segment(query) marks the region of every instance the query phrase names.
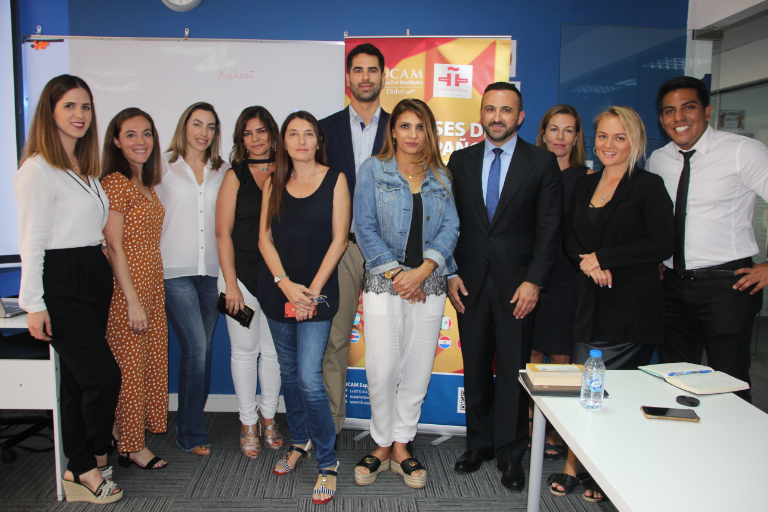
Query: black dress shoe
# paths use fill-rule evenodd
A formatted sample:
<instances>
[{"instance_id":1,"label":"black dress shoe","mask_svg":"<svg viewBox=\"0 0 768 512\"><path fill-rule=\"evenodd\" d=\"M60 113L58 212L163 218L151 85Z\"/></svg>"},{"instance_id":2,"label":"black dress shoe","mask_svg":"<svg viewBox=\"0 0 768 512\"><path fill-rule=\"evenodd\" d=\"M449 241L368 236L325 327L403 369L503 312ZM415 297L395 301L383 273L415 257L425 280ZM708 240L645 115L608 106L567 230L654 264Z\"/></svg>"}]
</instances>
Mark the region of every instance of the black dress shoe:
<instances>
[{"instance_id":1,"label":"black dress shoe","mask_svg":"<svg viewBox=\"0 0 768 512\"><path fill-rule=\"evenodd\" d=\"M468 473L473 472L479 469L483 461L493 460L494 454L486 454L474 451L465 451L457 461L454 466L455 471Z\"/></svg>"},{"instance_id":2,"label":"black dress shoe","mask_svg":"<svg viewBox=\"0 0 768 512\"><path fill-rule=\"evenodd\" d=\"M509 489L518 490L522 489L525 485L525 474L521 462L510 462L508 463L498 463L497 468L502 472L501 482L503 486Z\"/></svg>"}]
</instances>

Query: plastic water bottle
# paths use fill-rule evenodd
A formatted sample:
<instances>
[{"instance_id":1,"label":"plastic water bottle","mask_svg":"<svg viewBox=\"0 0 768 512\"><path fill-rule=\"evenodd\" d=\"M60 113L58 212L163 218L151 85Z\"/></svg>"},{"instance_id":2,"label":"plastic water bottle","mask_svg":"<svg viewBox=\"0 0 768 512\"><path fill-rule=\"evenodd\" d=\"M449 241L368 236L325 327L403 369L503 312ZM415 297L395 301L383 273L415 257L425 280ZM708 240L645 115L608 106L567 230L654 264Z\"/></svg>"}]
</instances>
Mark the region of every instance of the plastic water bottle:
<instances>
[{"instance_id":1,"label":"plastic water bottle","mask_svg":"<svg viewBox=\"0 0 768 512\"><path fill-rule=\"evenodd\" d=\"M582 407L591 410L597 410L601 408L603 400L606 369L602 359L602 350L590 350L590 356L584 365L583 372L581 394L580 399Z\"/></svg>"}]
</instances>

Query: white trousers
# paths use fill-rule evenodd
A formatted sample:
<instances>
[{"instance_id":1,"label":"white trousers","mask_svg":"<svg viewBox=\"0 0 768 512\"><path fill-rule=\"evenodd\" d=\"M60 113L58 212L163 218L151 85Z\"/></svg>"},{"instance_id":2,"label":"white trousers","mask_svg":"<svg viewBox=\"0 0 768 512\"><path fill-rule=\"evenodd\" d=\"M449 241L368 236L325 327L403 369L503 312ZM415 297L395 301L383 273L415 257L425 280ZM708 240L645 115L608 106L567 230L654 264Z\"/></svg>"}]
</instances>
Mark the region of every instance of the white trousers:
<instances>
[{"instance_id":1,"label":"white trousers","mask_svg":"<svg viewBox=\"0 0 768 512\"><path fill-rule=\"evenodd\" d=\"M364 330L366 349L366 372L371 412L371 435L376 444L383 447L389 446L394 442L407 443L415 437L423 401L429 385L445 304L446 294L428 296L425 304L418 302L413 305L397 296L368 292L363 294Z\"/></svg>"},{"instance_id":2,"label":"white trousers","mask_svg":"<svg viewBox=\"0 0 768 512\"><path fill-rule=\"evenodd\" d=\"M258 301L238 279L237 283L246 304L256 311L248 329L232 318L225 314L231 345L231 371L235 389L241 424L254 425L258 420L256 392L257 388L257 376L261 390L261 400L258 408L265 419L274 418L278 406L281 383L280 369L272 337L266 319ZM225 292L226 287L221 271L218 280L219 292Z\"/></svg>"}]
</instances>

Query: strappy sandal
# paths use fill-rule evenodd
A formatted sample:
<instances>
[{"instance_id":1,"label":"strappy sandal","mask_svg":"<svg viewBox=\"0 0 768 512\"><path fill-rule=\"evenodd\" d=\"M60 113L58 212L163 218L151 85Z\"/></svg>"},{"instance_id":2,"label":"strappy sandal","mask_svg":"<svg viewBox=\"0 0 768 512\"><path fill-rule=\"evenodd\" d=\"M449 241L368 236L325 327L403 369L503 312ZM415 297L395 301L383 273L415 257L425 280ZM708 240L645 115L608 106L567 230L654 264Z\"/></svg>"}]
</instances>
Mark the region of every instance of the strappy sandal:
<instances>
[{"instance_id":1,"label":"strappy sandal","mask_svg":"<svg viewBox=\"0 0 768 512\"><path fill-rule=\"evenodd\" d=\"M327 469L319 470L319 479L320 487L316 487L313 491L312 501L316 504L324 504L330 501L334 497L336 490L327 488L326 485L329 476L333 476L335 479L338 476L337 471L340 464L338 460L333 470ZM315 499L320 495L327 495L327 498Z\"/></svg>"},{"instance_id":2,"label":"strappy sandal","mask_svg":"<svg viewBox=\"0 0 768 512\"><path fill-rule=\"evenodd\" d=\"M549 485L549 489L552 494L558 496L564 496L572 491L580 481L579 478L563 473L555 473L550 475L547 481ZM563 487L564 491L559 491L553 484Z\"/></svg>"},{"instance_id":3,"label":"strappy sandal","mask_svg":"<svg viewBox=\"0 0 768 512\"><path fill-rule=\"evenodd\" d=\"M426 468L421 465L419 461L412 457L403 460L399 464L393 463L390 468L396 474L403 476L406 485L412 488L423 488L426 484L427 479ZM425 470L425 473L420 476L412 476L413 473L418 470Z\"/></svg>"},{"instance_id":4,"label":"strappy sandal","mask_svg":"<svg viewBox=\"0 0 768 512\"><path fill-rule=\"evenodd\" d=\"M258 424L258 435L263 437L265 445L272 449L280 449L283 445L283 437L280 433L276 422L273 418L273 424L267 426L262 423L263 418L259 415Z\"/></svg>"},{"instance_id":5,"label":"strappy sandal","mask_svg":"<svg viewBox=\"0 0 768 512\"><path fill-rule=\"evenodd\" d=\"M81 473L73 472L74 481L62 480L67 502L88 502L98 504L104 504L116 502L123 497L123 490L117 487L113 480L104 480L97 488L95 492L90 489L87 485L80 482Z\"/></svg>"},{"instance_id":6,"label":"strappy sandal","mask_svg":"<svg viewBox=\"0 0 768 512\"><path fill-rule=\"evenodd\" d=\"M130 452L119 452L119 465L122 467L129 467L133 464L140 468L144 470L159 470L168 467L168 463L159 457L155 456L143 466L133 459L130 458ZM164 462L166 463L160 466L155 466L160 462Z\"/></svg>"},{"instance_id":7,"label":"strappy sandal","mask_svg":"<svg viewBox=\"0 0 768 512\"><path fill-rule=\"evenodd\" d=\"M288 462L290 459L292 452L297 452L301 454L300 459L309 459L309 453L313 446L312 440L309 440L303 448L293 445L288 450L283 458L278 462L273 471L274 475L282 476L294 471L295 465L291 467ZM282 468L284 471L278 471L278 468Z\"/></svg>"},{"instance_id":8,"label":"strappy sandal","mask_svg":"<svg viewBox=\"0 0 768 512\"><path fill-rule=\"evenodd\" d=\"M98 467L102 477L105 481L108 480L112 481L113 477L113 466L109 464L106 465Z\"/></svg>"},{"instance_id":9,"label":"strappy sandal","mask_svg":"<svg viewBox=\"0 0 768 512\"><path fill-rule=\"evenodd\" d=\"M248 428L246 432L241 432L240 437L240 448L244 455L252 459L256 459L260 455L261 445L259 442L259 438L255 430L256 425L247 425ZM246 443L242 441L246 439Z\"/></svg>"},{"instance_id":10,"label":"strappy sandal","mask_svg":"<svg viewBox=\"0 0 768 512\"><path fill-rule=\"evenodd\" d=\"M362 486L370 485L376 480L378 473L390 470L391 464L391 459L388 459L382 462L379 458L372 455L367 455L357 463L354 473L354 479L356 484ZM358 468L363 468L369 470L368 474L359 473Z\"/></svg>"}]
</instances>

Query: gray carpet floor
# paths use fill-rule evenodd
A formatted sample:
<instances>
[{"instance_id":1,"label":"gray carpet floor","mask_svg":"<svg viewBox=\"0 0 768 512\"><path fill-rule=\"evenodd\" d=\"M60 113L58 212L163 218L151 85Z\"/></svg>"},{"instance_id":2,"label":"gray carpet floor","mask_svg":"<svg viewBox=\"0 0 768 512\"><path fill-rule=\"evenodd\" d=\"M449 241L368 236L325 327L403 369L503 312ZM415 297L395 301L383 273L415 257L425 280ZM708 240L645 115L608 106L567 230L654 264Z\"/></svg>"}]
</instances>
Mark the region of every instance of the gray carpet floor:
<instances>
[{"instance_id":1,"label":"gray carpet floor","mask_svg":"<svg viewBox=\"0 0 768 512\"><path fill-rule=\"evenodd\" d=\"M295 473L280 477L271 474L273 467L284 451L265 449L257 460L246 459L238 449L239 423L236 413L205 413L213 450L209 457L199 457L181 452L175 445L175 413L170 413L169 433L164 435L148 434L148 446L157 454L169 461L169 468L159 471L143 471L135 466L124 468L117 466L117 454L110 459L115 467L115 480L125 491L125 498L107 508L114 511L171 512L188 512L222 510L229 512L263 510L287 511L406 512L522 511L526 509L527 491L512 492L499 484L500 474L493 463L485 463L479 472L467 475L454 473L452 464L464 450L464 438L452 438L436 446L431 445L436 436L418 435L414 442L414 455L430 470L426 488L417 490L406 487L401 477L389 472L381 475L373 485L365 487L355 485L352 472L356 462L373 447L370 436L355 442L357 431L345 430L339 441L340 474L337 497L320 510L311 502L311 493L317 474L314 459L300 462ZM0 464L0 510L10 512L104 510L105 506L55 501L54 458L51 451L39 453L18 450L18 459L10 464ZM566 497L554 497L543 484L541 510L549 512L581 511L588 512L617 510L609 501L592 505L581 498L583 485ZM758 356L752 366L754 404L768 413L768 359ZM34 437L21 444L34 448L44 448L52 444L46 439ZM563 462L544 462L544 476L561 471ZM284 415L278 415L278 422L289 443ZM3 411L4 416L27 415L30 411ZM527 454L523 462L527 472L529 461ZM2 435L14 432L6 429Z\"/></svg>"}]
</instances>

